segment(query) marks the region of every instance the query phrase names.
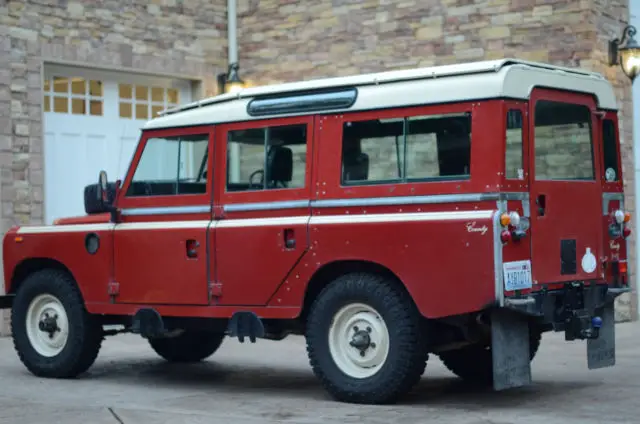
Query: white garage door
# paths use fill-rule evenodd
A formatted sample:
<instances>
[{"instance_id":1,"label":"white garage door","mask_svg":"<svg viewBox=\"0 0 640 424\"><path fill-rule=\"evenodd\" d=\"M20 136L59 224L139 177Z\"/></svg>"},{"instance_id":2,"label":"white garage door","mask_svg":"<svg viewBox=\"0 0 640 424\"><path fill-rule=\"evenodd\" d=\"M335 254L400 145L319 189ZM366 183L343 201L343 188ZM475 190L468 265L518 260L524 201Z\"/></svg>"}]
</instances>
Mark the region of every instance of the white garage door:
<instances>
[{"instance_id":1,"label":"white garage door","mask_svg":"<svg viewBox=\"0 0 640 424\"><path fill-rule=\"evenodd\" d=\"M159 111L171 106L191 102L191 81L177 80L64 67L50 66L45 69L44 91L44 210L46 223L51 224L56 218L84 215L83 191L85 186L96 182L100 169L107 170L110 182L124 177L139 138L141 126Z\"/></svg>"}]
</instances>

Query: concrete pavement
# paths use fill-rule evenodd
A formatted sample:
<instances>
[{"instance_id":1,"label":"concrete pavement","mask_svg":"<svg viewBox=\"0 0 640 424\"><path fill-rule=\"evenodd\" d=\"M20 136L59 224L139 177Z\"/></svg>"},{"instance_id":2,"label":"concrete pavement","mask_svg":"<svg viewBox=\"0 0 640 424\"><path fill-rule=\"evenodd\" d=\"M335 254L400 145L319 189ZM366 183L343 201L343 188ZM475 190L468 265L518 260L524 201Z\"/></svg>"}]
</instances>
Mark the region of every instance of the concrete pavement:
<instances>
[{"instance_id":1,"label":"concrete pavement","mask_svg":"<svg viewBox=\"0 0 640 424\"><path fill-rule=\"evenodd\" d=\"M253 345L227 339L220 351L200 365L170 365L158 358L141 338L129 335L108 338L98 359L88 374L79 379L66 381L41 379L31 376L19 362L9 338L0 339L0 423L128 424L137 423L221 423L248 424L280 422L295 423L390 423L399 421L468 424L551 424L634 423L640 421L640 365L640 324L626 323L617 326L617 367L589 372L586 367L586 345L582 342L565 343L561 334L546 334L533 366L534 385L528 388L496 393L466 385L446 370L436 357L432 357L422 381L405 403L391 406L358 406L334 402L327 397L310 371L302 337L292 337L280 342L261 341Z\"/></svg>"}]
</instances>

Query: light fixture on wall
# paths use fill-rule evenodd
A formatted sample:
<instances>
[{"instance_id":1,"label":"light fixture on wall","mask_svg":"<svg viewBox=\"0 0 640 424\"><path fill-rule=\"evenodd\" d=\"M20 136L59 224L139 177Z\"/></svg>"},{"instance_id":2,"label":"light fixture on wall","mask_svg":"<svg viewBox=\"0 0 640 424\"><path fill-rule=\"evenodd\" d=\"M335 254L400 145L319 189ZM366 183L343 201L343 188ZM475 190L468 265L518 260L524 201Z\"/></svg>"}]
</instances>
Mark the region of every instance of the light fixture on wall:
<instances>
[{"instance_id":1,"label":"light fixture on wall","mask_svg":"<svg viewBox=\"0 0 640 424\"><path fill-rule=\"evenodd\" d=\"M245 85L244 81L239 77L239 67L238 63L231 63L229 66L228 73L222 73L217 76L218 86L219 93L235 93L243 89Z\"/></svg>"},{"instance_id":2,"label":"light fixture on wall","mask_svg":"<svg viewBox=\"0 0 640 424\"><path fill-rule=\"evenodd\" d=\"M633 82L636 76L640 75L640 46L634 37L635 37L637 31L635 27L630 25L623 30L622 39L616 39L609 42L609 64L612 66L620 64L623 71L630 79Z\"/></svg>"}]
</instances>

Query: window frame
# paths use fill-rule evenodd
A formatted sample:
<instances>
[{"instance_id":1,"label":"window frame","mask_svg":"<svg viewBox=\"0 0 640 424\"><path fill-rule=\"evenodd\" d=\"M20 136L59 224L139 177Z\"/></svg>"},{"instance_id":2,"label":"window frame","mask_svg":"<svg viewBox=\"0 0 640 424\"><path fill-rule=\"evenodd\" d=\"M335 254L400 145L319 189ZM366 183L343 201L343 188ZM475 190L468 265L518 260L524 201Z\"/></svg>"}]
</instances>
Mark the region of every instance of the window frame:
<instances>
[{"instance_id":1,"label":"window frame","mask_svg":"<svg viewBox=\"0 0 640 424\"><path fill-rule=\"evenodd\" d=\"M468 114L469 121L471 126L471 139L473 134L473 115L471 111L466 112L455 112L420 114L408 114L394 118L345 119L342 124L342 134L339 142L340 156L340 166L342 171L344 165L343 145L344 141L344 125L348 122L364 122L382 119L402 119L403 131L402 145L398 144L400 139L396 136L396 141L395 148L397 156L395 161L398 168L402 167L402 174L407 172L407 165L408 145L407 136L412 135L410 131L411 124L411 120L417 118L427 118L442 115L440 116ZM389 179L358 181L349 182L344 180L343 176L343 172L340 173L340 187L344 188L376 185L397 184L403 184L437 182L459 182L466 181L471 179L471 160L470 158L469 169L469 174L465 175L426 177L409 177L406 175L400 177ZM403 157L403 161L400 161L400 153ZM468 153L471 153L471 145ZM371 161L368 168L371 169Z\"/></svg>"},{"instance_id":2,"label":"window frame","mask_svg":"<svg viewBox=\"0 0 640 424\"><path fill-rule=\"evenodd\" d=\"M119 191L117 207L122 209L144 207L200 206L212 204L214 165L214 150L215 146L214 139L214 126L199 126L198 127L174 128L143 131L124 180ZM181 194L150 196L126 196L145 148L149 140L156 138L188 136L189 135L208 135L207 170L206 189L204 193L192 194Z\"/></svg>"},{"instance_id":3,"label":"window frame","mask_svg":"<svg viewBox=\"0 0 640 424\"><path fill-rule=\"evenodd\" d=\"M501 166L503 179L502 188L507 189L524 189L528 187L530 174L529 139L529 113L527 101L504 101L502 111L502 130L501 149L502 153ZM522 179L507 177L506 161L507 145L507 125L508 113L514 110L519 110L522 116L522 166L524 175Z\"/></svg>"},{"instance_id":4,"label":"window frame","mask_svg":"<svg viewBox=\"0 0 640 424\"><path fill-rule=\"evenodd\" d=\"M621 151L619 123L617 113L612 111L606 111L600 120L598 120L599 123L598 127L599 137L601 141L601 148L602 162L600 171L604 189L608 191L622 191L624 182L623 165ZM613 124L616 142L616 156L618 167L617 174L617 180L612 182L607 181L605 173L606 170L604 160L605 141L604 140L604 122L609 119Z\"/></svg>"},{"instance_id":5,"label":"window frame","mask_svg":"<svg viewBox=\"0 0 640 424\"><path fill-rule=\"evenodd\" d=\"M593 117L597 107L597 102L593 95L565 90L536 87L532 92L529 101L529 170L530 180L531 184L567 183L580 184L591 184L598 183L602 178L602 145L598 121ZM536 159L535 154L535 109L536 103L541 100L568 103L583 106L589 109L590 113L590 124L592 143L592 150L594 173L594 179L573 179L569 180L563 179L537 179L535 173L535 163Z\"/></svg>"},{"instance_id":6,"label":"window frame","mask_svg":"<svg viewBox=\"0 0 640 424\"><path fill-rule=\"evenodd\" d=\"M311 175L314 145L315 119L314 115L306 115L292 117L263 119L240 122L217 124L216 138L220 156L220 182L217 186L220 191L220 200L222 205L227 205L264 202L271 202L295 200L309 200L310 198L312 176ZM230 131L254 129L277 126L298 125L305 124L307 128L304 187L278 188L242 191L227 191L227 167L228 135Z\"/></svg>"},{"instance_id":7,"label":"window frame","mask_svg":"<svg viewBox=\"0 0 640 424\"><path fill-rule=\"evenodd\" d=\"M532 178L536 181L541 182L563 182L568 183L579 182L592 183L597 182L601 174L600 170L601 164L601 141L598 135L600 131L594 120L593 113L594 107L582 98L572 96L573 93L568 93L558 92L557 96L541 96L537 98L531 99L532 118L530 127L531 151L531 160L533 163L531 169ZM537 157L536 152L537 143L536 136L536 110L539 102L558 103L581 107L588 111L588 117L587 122L589 126L590 148L592 178L545 178L541 179L537 177L536 172Z\"/></svg>"}]
</instances>

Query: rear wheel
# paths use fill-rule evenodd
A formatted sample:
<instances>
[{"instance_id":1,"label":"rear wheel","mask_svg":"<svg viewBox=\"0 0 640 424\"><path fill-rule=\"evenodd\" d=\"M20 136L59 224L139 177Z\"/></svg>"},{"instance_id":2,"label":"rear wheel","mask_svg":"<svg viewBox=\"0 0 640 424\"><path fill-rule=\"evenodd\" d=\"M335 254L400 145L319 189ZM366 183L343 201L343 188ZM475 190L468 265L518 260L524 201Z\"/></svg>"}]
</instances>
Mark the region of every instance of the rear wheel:
<instances>
[{"instance_id":1,"label":"rear wheel","mask_svg":"<svg viewBox=\"0 0 640 424\"><path fill-rule=\"evenodd\" d=\"M449 370L464 380L477 384L484 385L491 385L493 382L493 366L492 351L490 345L482 345L478 344L451 351L443 352L439 354L440 359ZM530 339L529 343L530 349L530 360L533 360L539 348L541 340L541 332L530 326Z\"/></svg>"},{"instance_id":2,"label":"rear wheel","mask_svg":"<svg viewBox=\"0 0 640 424\"><path fill-rule=\"evenodd\" d=\"M341 276L325 288L312 305L307 322L307 349L312 369L325 388L336 400L353 403L378 404L394 402L409 391L419 380L425 369L427 356L421 329L421 318L408 294L394 283L380 276L363 273L355 273Z\"/></svg>"},{"instance_id":3,"label":"rear wheel","mask_svg":"<svg viewBox=\"0 0 640 424\"><path fill-rule=\"evenodd\" d=\"M34 273L27 277L17 290L12 310L11 322L14 345L20 359L30 372L41 377L72 378L86 371L94 362L100 350L103 334L101 323L86 311L82 297L72 278L65 272L58 270L43 270Z\"/></svg>"},{"instance_id":4,"label":"rear wheel","mask_svg":"<svg viewBox=\"0 0 640 424\"><path fill-rule=\"evenodd\" d=\"M186 363L197 362L205 359L215 353L221 345L225 337L225 333L216 333L205 331L194 331L186 330L179 335L174 337L158 338L150 339L149 342L151 346L158 355L170 362Z\"/></svg>"}]
</instances>

